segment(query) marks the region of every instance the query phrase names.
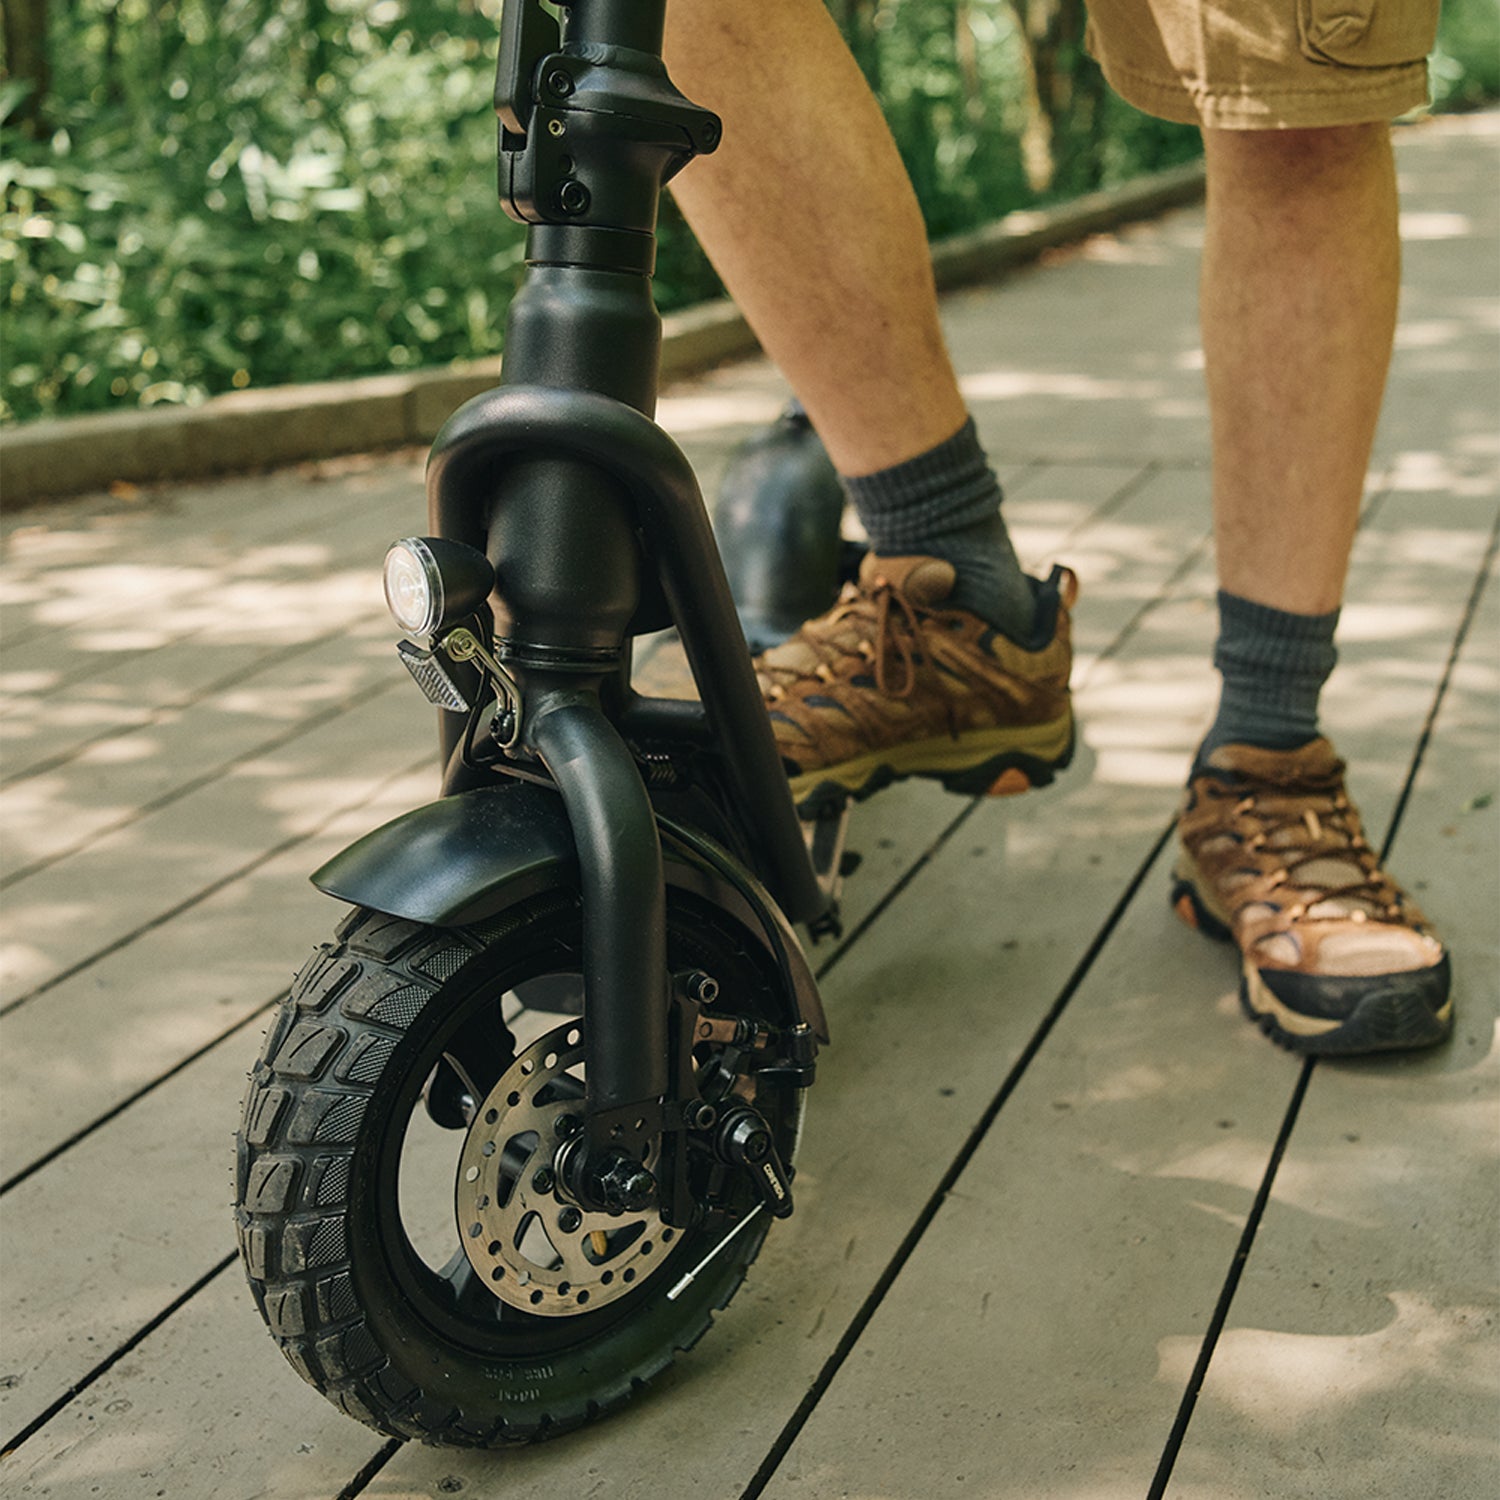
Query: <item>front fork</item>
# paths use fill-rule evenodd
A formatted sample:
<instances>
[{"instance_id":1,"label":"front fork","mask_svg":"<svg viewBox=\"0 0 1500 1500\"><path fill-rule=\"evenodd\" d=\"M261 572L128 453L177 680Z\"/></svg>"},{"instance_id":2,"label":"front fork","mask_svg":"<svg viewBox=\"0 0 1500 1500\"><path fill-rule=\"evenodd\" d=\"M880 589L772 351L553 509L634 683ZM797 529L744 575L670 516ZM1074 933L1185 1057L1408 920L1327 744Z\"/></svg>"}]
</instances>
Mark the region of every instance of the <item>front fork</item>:
<instances>
[{"instance_id":1,"label":"front fork","mask_svg":"<svg viewBox=\"0 0 1500 1500\"><path fill-rule=\"evenodd\" d=\"M554 639L531 641L514 625L492 648L517 687L506 711L519 725L510 764L539 763L561 796L577 849L583 894L586 1059L584 1129L565 1158L568 1190L585 1206L614 1212L638 1209L654 1192L667 1222L683 1223L692 1210L678 1162L684 1121L670 1116L664 1102L691 1099L671 1061L683 1008L673 1005L665 961L665 904L657 818L634 755L600 698L618 687L600 666L620 659L595 637L571 651L558 640L572 608L588 623L590 601L555 592L544 608L532 597L531 618L545 615ZM718 748L731 796L744 816L756 861L779 905L791 918L817 922L830 903L812 868L692 470L671 440L643 414L597 393L516 387L488 393L463 407L439 435L429 467L429 498L438 535L453 535L449 521L472 513L477 489L491 484L510 456L542 448L558 463L579 462L619 489L633 528L643 534L703 698L701 707L634 700L619 707L633 730L655 726L664 737L685 732ZM764 1134L746 1101L738 1120L749 1146L732 1132L714 1146L751 1172L773 1212L790 1211L786 1170L755 1155ZM771 1067L810 1070L809 1038L780 1040ZM663 1180L653 1184L642 1166L660 1140ZM500 515L511 506L511 490L502 484L493 501ZM636 566L633 547L615 559L622 571Z\"/></svg>"}]
</instances>

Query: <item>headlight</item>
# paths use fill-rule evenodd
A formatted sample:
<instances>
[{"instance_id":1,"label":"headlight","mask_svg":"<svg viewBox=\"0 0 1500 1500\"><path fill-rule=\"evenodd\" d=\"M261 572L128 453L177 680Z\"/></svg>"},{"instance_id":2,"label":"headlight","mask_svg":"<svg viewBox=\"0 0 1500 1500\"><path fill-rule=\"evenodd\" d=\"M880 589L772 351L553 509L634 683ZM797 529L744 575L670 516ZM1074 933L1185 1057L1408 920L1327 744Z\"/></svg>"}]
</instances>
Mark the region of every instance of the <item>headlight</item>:
<instances>
[{"instance_id":1,"label":"headlight","mask_svg":"<svg viewBox=\"0 0 1500 1500\"><path fill-rule=\"evenodd\" d=\"M399 627L411 636L432 638L442 633L448 626L471 615L484 603L494 586L494 572L487 558L474 548L442 538L405 538L392 545L385 558L384 587L388 606Z\"/></svg>"}]
</instances>

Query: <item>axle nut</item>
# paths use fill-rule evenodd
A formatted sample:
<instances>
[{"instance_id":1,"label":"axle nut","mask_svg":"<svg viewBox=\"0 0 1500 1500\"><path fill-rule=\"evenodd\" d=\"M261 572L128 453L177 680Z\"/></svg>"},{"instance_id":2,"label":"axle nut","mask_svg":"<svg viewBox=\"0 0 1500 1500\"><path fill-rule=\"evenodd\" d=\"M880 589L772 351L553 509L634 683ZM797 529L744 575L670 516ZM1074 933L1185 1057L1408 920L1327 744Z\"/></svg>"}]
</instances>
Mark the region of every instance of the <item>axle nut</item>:
<instances>
[{"instance_id":1,"label":"axle nut","mask_svg":"<svg viewBox=\"0 0 1500 1500\"><path fill-rule=\"evenodd\" d=\"M641 1164L621 1155L616 1157L597 1178L594 1185L598 1200L611 1212L639 1212L649 1207L655 1198L657 1185L650 1171Z\"/></svg>"}]
</instances>

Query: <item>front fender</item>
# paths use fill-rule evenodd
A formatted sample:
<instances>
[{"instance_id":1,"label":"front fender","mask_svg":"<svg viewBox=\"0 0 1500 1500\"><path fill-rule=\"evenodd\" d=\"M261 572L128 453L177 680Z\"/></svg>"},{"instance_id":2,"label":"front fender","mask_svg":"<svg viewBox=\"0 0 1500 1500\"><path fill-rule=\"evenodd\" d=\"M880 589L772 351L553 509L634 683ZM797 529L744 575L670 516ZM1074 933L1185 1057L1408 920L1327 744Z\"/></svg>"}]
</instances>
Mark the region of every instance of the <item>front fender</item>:
<instances>
[{"instance_id":1,"label":"front fender","mask_svg":"<svg viewBox=\"0 0 1500 1500\"><path fill-rule=\"evenodd\" d=\"M318 869L310 879L321 891L347 902L433 926L465 926L485 919L507 902L577 881L576 856L572 834L559 798L541 787L515 782L480 788L441 799L399 816L364 836Z\"/></svg>"},{"instance_id":2,"label":"front fender","mask_svg":"<svg viewBox=\"0 0 1500 1500\"><path fill-rule=\"evenodd\" d=\"M509 781L445 797L400 816L365 835L314 872L312 882L320 890L343 901L432 926L455 927L479 923L512 903L545 890L579 886L575 841L558 794L527 782ZM790 985L795 1011L787 1020L805 1022L820 1040L827 1041L827 1028L817 988L805 955L781 912L747 871L730 880L731 857L700 834L667 838L663 863L668 884L697 892L735 914L776 955Z\"/></svg>"}]
</instances>

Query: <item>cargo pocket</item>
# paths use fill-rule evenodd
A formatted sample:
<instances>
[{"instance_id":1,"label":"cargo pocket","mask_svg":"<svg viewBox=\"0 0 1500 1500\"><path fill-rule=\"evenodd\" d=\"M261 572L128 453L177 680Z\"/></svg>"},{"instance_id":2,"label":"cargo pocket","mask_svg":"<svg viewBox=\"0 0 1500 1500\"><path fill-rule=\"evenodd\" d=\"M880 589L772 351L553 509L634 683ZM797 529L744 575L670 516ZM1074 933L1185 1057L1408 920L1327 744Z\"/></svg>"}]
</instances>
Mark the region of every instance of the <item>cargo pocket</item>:
<instances>
[{"instance_id":1,"label":"cargo pocket","mask_svg":"<svg viewBox=\"0 0 1500 1500\"><path fill-rule=\"evenodd\" d=\"M1300 45L1305 56L1318 63L1361 68L1390 68L1423 61L1435 45L1439 8L1437 0L1347 0L1297 0Z\"/></svg>"}]
</instances>

